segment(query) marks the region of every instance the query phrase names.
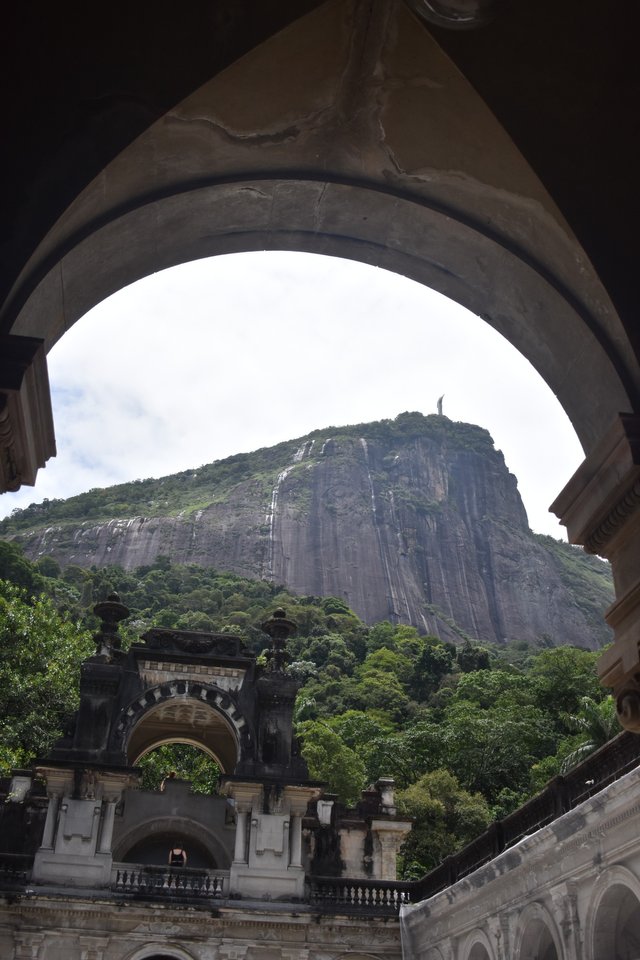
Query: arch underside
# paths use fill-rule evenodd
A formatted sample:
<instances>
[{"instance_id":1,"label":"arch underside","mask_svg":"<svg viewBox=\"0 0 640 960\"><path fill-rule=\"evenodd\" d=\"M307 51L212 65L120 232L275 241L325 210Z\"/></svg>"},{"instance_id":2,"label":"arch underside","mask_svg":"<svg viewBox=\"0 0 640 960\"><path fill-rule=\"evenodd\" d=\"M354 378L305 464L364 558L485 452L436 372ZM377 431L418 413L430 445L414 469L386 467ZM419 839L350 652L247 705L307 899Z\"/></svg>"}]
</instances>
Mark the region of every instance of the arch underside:
<instances>
[{"instance_id":1,"label":"arch underside","mask_svg":"<svg viewBox=\"0 0 640 960\"><path fill-rule=\"evenodd\" d=\"M14 332L26 335L42 335L44 318L53 343L65 331L51 328L51 317L63 317L68 325L114 291L155 271L207 256L265 249L292 250L333 255L359 261L399 273L440 292L476 313L510 341L542 375L566 410L584 446L588 449L608 427L615 412L629 409L632 385L619 359L586 309L542 267L498 240L430 205L364 185L299 179L270 179L211 184L148 203L113 220L77 244L61 261L65 282L65 312L48 311L62 295L59 270L50 271L27 304ZM66 287L74 289L76 299L70 300Z\"/></svg>"},{"instance_id":2,"label":"arch underside","mask_svg":"<svg viewBox=\"0 0 640 960\"><path fill-rule=\"evenodd\" d=\"M171 743L186 743L200 748L217 762L223 772L232 772L236 765L239 753L239 742L233 723L220 711L201 699L180 696L164 699L144 712L135 724L127 738L126 749L128 763L134 765L146 754L161 745Z\"/></svg>"},{"instance_id":3,"label":"arch underside","mask_svg":"<svg viewBox=\"0 0 640 960\"><path fill-rule=\"evenodd\" d=\"M534 365L561 402L587 451L608 429L617 412L633 410L640 378L625 332L602 285L549 195L481 98L451 64L423 24L419 25L403 4L360 4L333 0L300 19L213 78L148 129L81 193L40 245L16 282L0 318L13 333L44 337L50 347L89 308L122 287L157 270L209 255L264 249L299 250L351 258L403 274L454 299L494 326Z\"/></svg>"},{"instance_id":4,"label":"arch underside","mask_svg":"<svg viewBox=\"0 0 640 960\"><path fill-rule=\"evenodd\" d=\"M633 960L640 956L640 901L636 893L625 884L613 882L601 898L597 908L593 936L593 960L606 960L614 955L618 960Z\"/></svg>"},{"instance_id":5,"label":"arch underside","mask_svg":"<svg viewBox=\"0 0 640 960\"><path fill-rule=\"evenodd\" d=\"M516 952L517 960L562 960L563 954L560 938L553 919L548 910L540 903L535 901L526 906L520 921L520 929L516 938L517 948Z\"/></svg>"}]
</instances>

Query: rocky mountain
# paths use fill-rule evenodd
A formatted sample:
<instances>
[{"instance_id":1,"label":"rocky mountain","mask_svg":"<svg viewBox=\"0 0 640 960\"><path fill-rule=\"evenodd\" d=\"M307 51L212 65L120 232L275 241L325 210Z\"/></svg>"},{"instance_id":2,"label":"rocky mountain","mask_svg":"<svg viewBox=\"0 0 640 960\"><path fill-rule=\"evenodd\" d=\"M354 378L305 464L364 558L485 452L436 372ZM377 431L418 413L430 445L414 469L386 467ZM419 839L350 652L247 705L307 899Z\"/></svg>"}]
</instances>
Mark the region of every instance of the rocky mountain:
<instances>
[{"instance_id":1,"label":"rocky mountain","mask_svg":"<svg viewBox=\"0 0 640 960\"><path fill-rule=\"evenodd\" d=\"M601 615L613 596L608 565L574 547L531 533L515 479L484 428L409 412L389 421L318 431L300 439L157 480L138 481L20 510L0 524L0 535L20 541L30 559L51 555L62 565L118 565L131 570L164 554L176 562L199 564L281 583L297 593L341 597L366 621L408 622L427 632L458 642L466 637L495 642L519 641L597 647L610 639Z\"/></svg>"}]
</instances>

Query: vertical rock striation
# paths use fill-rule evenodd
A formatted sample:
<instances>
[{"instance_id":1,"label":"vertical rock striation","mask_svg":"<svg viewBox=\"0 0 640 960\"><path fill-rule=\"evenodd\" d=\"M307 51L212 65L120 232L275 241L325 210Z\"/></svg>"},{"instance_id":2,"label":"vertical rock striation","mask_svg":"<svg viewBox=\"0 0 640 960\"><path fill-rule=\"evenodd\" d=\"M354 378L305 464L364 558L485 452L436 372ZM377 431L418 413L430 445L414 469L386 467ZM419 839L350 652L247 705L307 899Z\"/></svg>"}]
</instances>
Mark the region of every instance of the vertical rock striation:
<instances>
[{"instance_id":1,"label":"vertical rock striation","mask_svg":"<svg viewBox=\"0 0 640 960\"><path fill-rule=\"evenodd\" d=\"M609 638L601 616L612 594L606 565L564 544L531 534L516 482L486 430L442 417L403 413L397 420L317 432L310 437L245 456L237 480L228 482L229 469L239 457L211 465L182 482L175 504L163 500L166 515L130 516L98 522L68 519L55 523L55 507L39 529L14 533L32 559L46 554L80 566L119 564L128 570L149 563L162 553L176 562L209 565L241 575L274 580L301 594L341 596L367 623L383 619L414 624L420 629L457 642L466 636L497 643L519 640L598 646ZM157 485L170 486L171 477L147 482L152 493ZM196 480L199 506L193 509ZM5 521L5 535L11 535L11 524Z\"/></svg>"}]
</instances>

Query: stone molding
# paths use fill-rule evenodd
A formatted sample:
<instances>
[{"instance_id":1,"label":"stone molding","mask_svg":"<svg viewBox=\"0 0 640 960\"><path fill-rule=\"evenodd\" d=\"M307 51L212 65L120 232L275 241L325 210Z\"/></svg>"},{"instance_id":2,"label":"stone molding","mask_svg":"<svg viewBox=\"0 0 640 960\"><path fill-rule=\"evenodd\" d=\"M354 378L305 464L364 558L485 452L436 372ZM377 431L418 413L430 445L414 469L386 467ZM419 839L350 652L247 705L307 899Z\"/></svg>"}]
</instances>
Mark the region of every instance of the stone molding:
<instances>
[{"instance_id":1,"label":"stone molding","mask_svg":"<svg viewBox=\"0 0 640 960\"><path fill-rule=\"evenodd\" d=\"M618 715L623 728L640 733L640 417L629 414L620 414L608 432L584 461L551 507L567 530L570 542L582 545L588 552L600 554L611 562L617 599L607 611L606 620L613 629L615 638L613 646L604 652L598 664L599 677L604 685L611 687L617 700Z\"/></svg>"},{"instance_id":2,"label":"stone molding","mask_svg":"<svg viewBox=\"0 0 640 960\"><path fill-rule=\"evenodd\" d=\"M24 484L33 486L39 469L56 453L48 375L43 341L35 338L3 335L0 339L0 492L16 491Z\"/></svg>"},{"instance_id":3,"label":"stone molding","mask_svg":"<svg viewBox=\"0 0 640 960\"><path fill-rule=\"evenodd\" d=\"M594 448L550 507L567 530L570 542L583 545L588 551L604 555L611 542L640 504L640 417L629 414L620 414L602 440Z\"/></svg>"}]
</instances>

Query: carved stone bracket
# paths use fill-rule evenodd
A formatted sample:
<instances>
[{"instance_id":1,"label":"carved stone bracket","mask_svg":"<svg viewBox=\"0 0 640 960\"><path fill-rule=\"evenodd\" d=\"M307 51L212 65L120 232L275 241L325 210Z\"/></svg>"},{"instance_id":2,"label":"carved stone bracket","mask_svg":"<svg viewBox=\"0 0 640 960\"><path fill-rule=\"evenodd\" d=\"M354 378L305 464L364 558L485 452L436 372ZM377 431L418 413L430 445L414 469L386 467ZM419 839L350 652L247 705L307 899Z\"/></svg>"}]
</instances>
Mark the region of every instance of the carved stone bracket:
<instances>
[{"instance_id":1,"label":"carved stone bracket","mask_svg":"<svg viewBox=\"0 0 640 960\"><path fill-rule=\"evenodd\" d=\"M42 951L45 938L43 933L16 933L14 934L15 944L15 956L16 960L38 960L42 955Z\"/></svg>"},{"instance_id":2,"label":"carved stone bracket","mask_svg":"<svg viewBox=\"0 0 640 960\"><path fill-rule=\"evenodd\" d=\"M620 723L628 730L640 733L640 417L621 413L608 433L589 455L550 508L566 527L570 543L583 545L588 552L597 553L611 562L617 599L606 613L606 619L614 632L614 643L602 656L598 664L599 677L604 686L612 687L617 700Z\"/></svg>"},{"instance_id":3,"label":"carved stone bracket","mask_svg":"<svg viewBox=\"0 0 640 960\"><path fill-rule=\"evenodd\" d=\"M47 460L56 453L49 384L43 341L33 338L4 335L0 339L0 492L16 491L24 484L34 486L38 469L44 466Z\"/></svg>"}]
</instances>

